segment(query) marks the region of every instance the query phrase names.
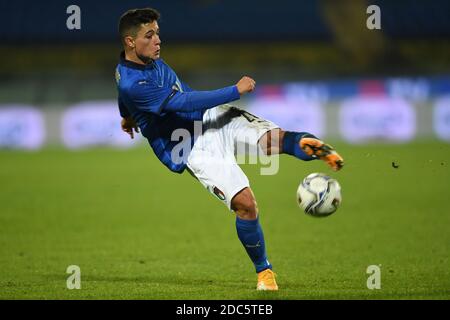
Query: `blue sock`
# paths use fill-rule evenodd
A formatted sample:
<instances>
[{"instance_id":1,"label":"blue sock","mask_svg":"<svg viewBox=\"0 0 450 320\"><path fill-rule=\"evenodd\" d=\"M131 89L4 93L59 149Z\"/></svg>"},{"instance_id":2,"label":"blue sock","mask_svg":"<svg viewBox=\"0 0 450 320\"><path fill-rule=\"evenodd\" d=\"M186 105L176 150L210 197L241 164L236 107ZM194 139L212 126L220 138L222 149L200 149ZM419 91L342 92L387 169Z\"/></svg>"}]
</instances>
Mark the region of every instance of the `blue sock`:
<instances>
[{"instance_id":1,"label":"blue sock","mask_svg":"<svg viewBox=\"0 0 450 320\"><path fill-rule=\"evenodd\" d=\"M309 133L305 132L292 132L286 131L283 140L283 148L282 152L293 156L304 161L308 161L317 159L308 155L299 147L299 142L303 137L318 138L313 135Z\"/></svg>"},{"instance_id":2,"label":"blue sock","mask_svg":"<svg viewBox=\"0 0 450 320\"><path fill-rule=\"evenodd\" d=\"M261 226L259 222L259 217L254 220L243 220L236 216L236 227L239 239L243 245L256 268L256 272L258 273L266 269L272 269L272 266L267 259L263 232Z\"/></svg>"}]
</instances>

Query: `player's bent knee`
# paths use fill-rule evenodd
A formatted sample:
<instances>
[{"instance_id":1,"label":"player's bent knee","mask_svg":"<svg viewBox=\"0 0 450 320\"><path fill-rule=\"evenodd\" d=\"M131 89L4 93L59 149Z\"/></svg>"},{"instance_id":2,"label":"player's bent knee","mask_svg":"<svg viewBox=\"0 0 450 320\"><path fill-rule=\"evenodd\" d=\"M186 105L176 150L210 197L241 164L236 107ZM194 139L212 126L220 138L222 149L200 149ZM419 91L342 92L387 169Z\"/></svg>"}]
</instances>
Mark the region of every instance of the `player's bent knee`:
<instances>
[{"instance_id":1,"label":"player's bent knee","mask_svg":"<svg viewBox=\"0 0 450 320\"><path fill-rule=\"evenodd\" d=\"M256 209L257 208L246 207L248 208L242 207L236 210L235 211L235 212L238 216L240 219L247 220L253 220L257 219L258 215Z\"/></svg>"},{"instance_id":2,"label":"player's bent knee","mask_svg":"<svg viewBox=\"0 0 450 320\"><path fill-rule=\"evenodd\" d=\"M285 132L281 129L280 128L276 128L266 132L259 140L258 143L263 152L267 155L280 154L282 150L282 143L284 136Z\"/></svg>"},{"instance_id":3,"label":"player's bent knee","mask_svg":"<svg viewBox=\"0 0 450 320\"><path fill-rule=\"evenodd\" d=\"M258 209L256 200L253 195L250 189L246 188L236 195L233 199L231 204L232 208L241 219L248 220L253 220L257 218L258 213Z\"/></svg>"}]
</instances>

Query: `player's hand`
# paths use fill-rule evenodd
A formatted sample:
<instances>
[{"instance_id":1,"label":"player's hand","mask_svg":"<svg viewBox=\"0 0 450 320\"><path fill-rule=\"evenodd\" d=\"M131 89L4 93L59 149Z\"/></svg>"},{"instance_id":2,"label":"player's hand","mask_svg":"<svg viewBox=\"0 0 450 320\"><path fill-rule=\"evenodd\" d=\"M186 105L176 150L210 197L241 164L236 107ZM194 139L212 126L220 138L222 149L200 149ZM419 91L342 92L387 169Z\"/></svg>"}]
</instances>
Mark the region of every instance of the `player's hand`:
<instances>
[{"instance_id":1,"label":"player's hand","mask_svg":"<svg viewBox=\"0 0 450 320\"><path fill-rule=\"evenodd\" d=\"M238 90L241 96L242 95L248 93L254 90L256 85L256 81L251 78L247 76L243 76L236 85Z\"/></svg>"},{"instance_id":2,"label":"player's hand","mask_svg":"<svg viewBox=\"0 0 450 320\"><path fill-rule=\"evenodd\" d=\"M134 139L134 134L133 130L137 133L139 133L139 129L137 125L134 120L130 117L128 118L122 118L121 123L121 127L123 131L130 135L131 139Z\"/></svg>"}]
</instances>

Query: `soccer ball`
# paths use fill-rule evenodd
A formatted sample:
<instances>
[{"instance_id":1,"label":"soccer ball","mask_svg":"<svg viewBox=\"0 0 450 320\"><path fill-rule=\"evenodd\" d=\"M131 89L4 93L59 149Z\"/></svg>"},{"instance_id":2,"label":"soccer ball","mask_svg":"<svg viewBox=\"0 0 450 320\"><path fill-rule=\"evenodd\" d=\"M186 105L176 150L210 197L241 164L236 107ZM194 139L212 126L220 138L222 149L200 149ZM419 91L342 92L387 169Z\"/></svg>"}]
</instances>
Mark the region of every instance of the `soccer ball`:
<instances>
[{"instance_id":1,"label":"soccer ball","mask_svg":"<svg viewBox=\"0 0 450 320\"><path fill-rule=\"evenodd\" d=\"M307 176L298 187L297 192L297 203L304 211L307 214L314 217L325 217L335 212L339 206L342 200L341 193L341 188L338 181L322 173L312 173Z\"/></svg>"}]
</instances>

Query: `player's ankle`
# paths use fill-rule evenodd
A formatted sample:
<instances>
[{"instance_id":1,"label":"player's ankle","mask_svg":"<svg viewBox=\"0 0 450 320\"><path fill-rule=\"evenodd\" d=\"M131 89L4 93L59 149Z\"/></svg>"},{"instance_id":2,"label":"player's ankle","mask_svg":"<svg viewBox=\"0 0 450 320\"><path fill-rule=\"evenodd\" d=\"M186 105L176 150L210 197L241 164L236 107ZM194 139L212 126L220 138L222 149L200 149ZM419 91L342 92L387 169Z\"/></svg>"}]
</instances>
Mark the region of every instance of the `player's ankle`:
<instances>
[{"instance_id":1,"label":"player's ankle","mask_svg":"<svg viewBox=\"0 0 450 320\"><path fill-rule=\"evenodd\" d=\"M307 132L295 132L285 131L282 146L283 146L282 153L288 154L293 156L301 160L306 161L314 160L314 158L305 153L301 148L300 143L302 139L307 137L316 138L315 136Z\"/></svg>"}]
</instances>

